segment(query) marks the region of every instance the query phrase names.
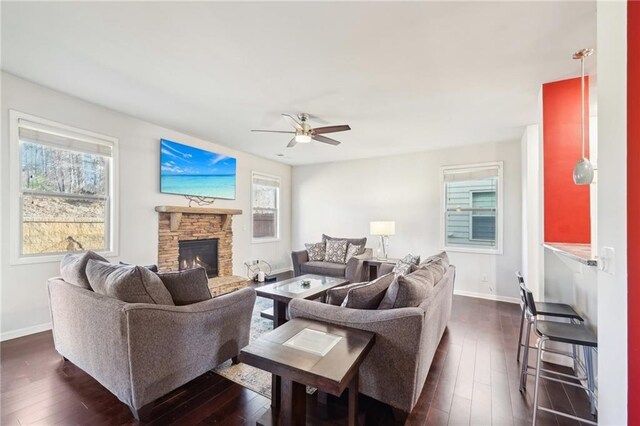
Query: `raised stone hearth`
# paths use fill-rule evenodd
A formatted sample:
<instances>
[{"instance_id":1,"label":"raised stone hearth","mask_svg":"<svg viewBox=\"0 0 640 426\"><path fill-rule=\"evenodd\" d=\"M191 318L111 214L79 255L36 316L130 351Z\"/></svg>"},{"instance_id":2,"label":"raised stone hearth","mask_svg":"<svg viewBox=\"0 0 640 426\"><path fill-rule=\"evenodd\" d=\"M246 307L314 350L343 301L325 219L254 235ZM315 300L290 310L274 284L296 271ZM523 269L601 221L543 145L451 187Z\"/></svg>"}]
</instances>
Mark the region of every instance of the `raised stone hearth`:
<instances>
[{"instance_id":1,"label":"raised stone hearth","mask_svg":"<svg viewBox=\"0 0 640 426\"><path fill-rule=\"evenodd\" d=\"M233 215L243 214L241 210L192 207L168 206L158 206L154 209L159 213L158 230L158 266L160 271L176 271L180 269L179 260L179 242L208 239L218 239L218 276L209 279L209 287L213 296L227 293L246 286L248 280L244 277L233 276L232 250L233 246L232 219Z\"/></svg>"}]
</instances>

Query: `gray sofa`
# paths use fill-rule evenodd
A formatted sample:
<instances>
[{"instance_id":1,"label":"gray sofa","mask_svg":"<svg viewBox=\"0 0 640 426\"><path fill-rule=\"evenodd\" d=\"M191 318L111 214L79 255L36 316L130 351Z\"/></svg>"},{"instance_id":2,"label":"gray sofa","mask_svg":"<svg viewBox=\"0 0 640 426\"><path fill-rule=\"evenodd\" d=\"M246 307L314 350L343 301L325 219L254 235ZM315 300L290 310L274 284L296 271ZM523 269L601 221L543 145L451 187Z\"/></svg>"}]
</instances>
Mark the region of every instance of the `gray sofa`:
<instances>
[{"instance_id":1,"label":"gray sofa","mask_svg":"<svg viewBox=\"0 0 640 426\"><path fill-rule=\"evenodd\" d=\"M335 277L343 277L350 282L358 282L362 281L367 277L362 262L373 257L373 251L369 248L365 248L363 253L352 257L346 264L336 263L321 261L309 261L308 253L306 250L294 251L291 253L294 275L298 276L306 274L314 274ZM337 238L324 235L322 237L323 242L330 239L339 240L345 240L350 243L365 246L367 238Z\"/></svg>"},{"instance_id":2,"label":"gray sofa","mask_svg":"<svg viewBox=\"0 0 640 426\"><path fill-rule=\"evenodd\" d=\"M176 306L124 302L69 283L59 278L52 278L48 284L55 348L65 358L89 374L130 407L135 417L145 416L151 407L151 402L239 354L240 349L249 343L251 315L256 296L254 289L246 288L229 294L190 305Z\"/></svg>"},{"instance_id":3,"label":"gray sofa","mask_svg":"<svg viewBox=\"0 0 640 426\"><path fill-rule=\"evenodd\" d=\"M370 310L350 309L306 300L294 299L289 303L289 317L307 318L373 332L377 335L375 344L360 368L359 388L361 393L388 404L406 414L410 412L415 405L423 387L435 353L450 317L455 276L455 266L451 265L424 301L417 307L382 310ZM381 274L389 273L393 265L385 265L385 269L381 270Z\"/></svg>"}]
</instances>

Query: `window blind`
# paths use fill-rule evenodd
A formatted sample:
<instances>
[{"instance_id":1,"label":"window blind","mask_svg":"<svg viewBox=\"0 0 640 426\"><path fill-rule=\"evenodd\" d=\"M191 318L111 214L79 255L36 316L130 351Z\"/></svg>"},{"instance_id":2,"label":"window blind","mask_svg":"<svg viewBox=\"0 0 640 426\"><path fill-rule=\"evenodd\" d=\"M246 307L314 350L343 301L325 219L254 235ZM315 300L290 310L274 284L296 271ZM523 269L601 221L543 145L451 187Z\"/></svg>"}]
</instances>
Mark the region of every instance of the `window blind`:
<instances>
[{"instance_id":1,"label":"window blind","mask_svg":"<svg viewBox=\"0 0 640 426\"><path fill-rule=\"evenodd\" d=\"M21 119L18 122L18 128L19 140L21 141L45 145L52 147L83 153L103 156L108 157L112 157L113 146L111 142L106 140L96 138L78 133L65 131L51 127L39 123L35 123Z\"/></svg>"}]
</instances>

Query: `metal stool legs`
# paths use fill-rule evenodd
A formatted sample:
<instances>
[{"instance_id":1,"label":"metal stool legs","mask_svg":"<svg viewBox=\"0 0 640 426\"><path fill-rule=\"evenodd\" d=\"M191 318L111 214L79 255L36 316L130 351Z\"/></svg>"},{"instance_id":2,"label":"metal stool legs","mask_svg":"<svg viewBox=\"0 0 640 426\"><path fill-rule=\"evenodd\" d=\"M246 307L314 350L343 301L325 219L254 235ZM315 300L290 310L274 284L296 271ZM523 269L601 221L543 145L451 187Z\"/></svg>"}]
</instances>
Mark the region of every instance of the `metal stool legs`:
<instances>
[{"instance_id":1,"label":"metal stool legs","mask_svg":"<svg viewBox=\"0 0 640 426\"><path fill-rule=\"evenodd\" d=\"M522 345L522 339L523 329L525 317L525 308L521 306L521 317L519 333L518 342L517 361L520 362L520 357Z\"/></svg>"},{"instance_id":2,"label":"metal stool legs","mask_svg":"<svg viewBox=\"0 0 640 426\"><path fill-rule=\"evenodd\" d=\"M541 369L542 358L542 354L544 350L544 345L549 339L545 336L541 336L537 345L537 354L535 380L534 398L533 403L533 426L536 426L538 411L544 411L572 419L587 424L597 425L597 423L591 420L582 418L555 410L539 406L538 401L540 382L541 378L567 384L587 390L589 398L591 415L595 415L595 406L594 379L592 359L592 347L583 346L585 361L585 367L587 375L587 387L575 383L541 374L544 371L549 371ZM561 376L567 376L566 374L552 373Z\"/></svg>"}]
</instances>

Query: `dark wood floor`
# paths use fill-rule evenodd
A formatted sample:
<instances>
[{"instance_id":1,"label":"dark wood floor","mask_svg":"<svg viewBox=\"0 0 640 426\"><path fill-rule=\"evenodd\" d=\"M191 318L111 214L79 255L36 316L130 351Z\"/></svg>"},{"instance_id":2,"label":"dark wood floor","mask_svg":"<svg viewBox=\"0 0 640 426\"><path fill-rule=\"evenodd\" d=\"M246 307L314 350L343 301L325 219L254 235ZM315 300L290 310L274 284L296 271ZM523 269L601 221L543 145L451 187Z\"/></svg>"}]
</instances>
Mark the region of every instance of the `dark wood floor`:
<instances>
[{"instance_id":1,"label":"dark wood floor","mask_svg":"<svg viewBox=\"0 0 640 426\"><path fill-rule=\"evenodd\" d=\"M518 305L455 296L452 318L439 347L418 403L407 420L408 425L530 424L533 381L531 377L527 393L522 395L518 390L518 367L515 360L519 309ZM1 343L1 397L0 424L5 425L31 424L46 425L104 425L137 424L127 408L96 381L55 352L50 331ZM212 373L207 373L159 400L150 417L150 424L206 424L249 425L262 415L269 403L268 399ZM588 417L588 403L583 391L552 382L546 382L541 397L542 404ZM313 418L312 424L345 424L346 410L344 399L331 400L327 409L318 404L314 396L308 396L308 411ZM393 413L388 406L361 396L361 418L368 424L395 424ZM543 413L540 424L576 424L570 420Z\"/></svg>"}]
</instances>

